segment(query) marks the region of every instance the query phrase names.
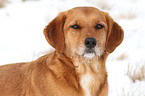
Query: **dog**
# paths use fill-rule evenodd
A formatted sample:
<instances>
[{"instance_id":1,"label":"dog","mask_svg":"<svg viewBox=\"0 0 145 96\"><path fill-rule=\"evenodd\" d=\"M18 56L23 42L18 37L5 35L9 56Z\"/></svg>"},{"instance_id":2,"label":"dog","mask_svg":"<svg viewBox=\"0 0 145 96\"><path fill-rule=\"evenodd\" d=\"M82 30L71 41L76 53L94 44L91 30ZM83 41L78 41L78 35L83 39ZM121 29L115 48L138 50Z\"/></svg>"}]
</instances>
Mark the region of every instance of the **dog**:
<instances>
[{"instance_id":1,"label":"dog","mask_svg":"<svg viewBox=\"0 0 145 96\"><path fill-rule=\"evenodd\" d=\"M123 29L110 17L108 13L99 10L99 9L92 7L77 7L72 9L65 12L62 12L47 25L44 30L44 34L46 39L51 46L56 50L31 62L11 64L7 65L0 66L0 95L3 96L108 96L108 86L107 73L105 65L105 62L109 54L113 52L116 48L123 41L124 35Z\"/></svg>"}]
</instances>

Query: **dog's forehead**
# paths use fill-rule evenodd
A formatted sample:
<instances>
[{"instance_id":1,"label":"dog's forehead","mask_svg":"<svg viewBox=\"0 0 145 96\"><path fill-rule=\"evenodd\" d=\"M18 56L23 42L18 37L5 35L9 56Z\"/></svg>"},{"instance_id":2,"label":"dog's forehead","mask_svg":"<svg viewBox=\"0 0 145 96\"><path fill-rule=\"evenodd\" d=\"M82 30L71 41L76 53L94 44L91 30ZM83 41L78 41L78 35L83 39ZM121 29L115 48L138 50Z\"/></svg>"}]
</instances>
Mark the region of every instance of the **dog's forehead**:
<instances>
[{"instance_id":1,"label":"dog's forehead","mask_svg":"<svg viewBox=\"0 0 145 96\"><path fill-rule=\"evenodd\" d=\"M82 18L83 20L83 16L85 19L91 19L89 18L94 19L106 20L105 19L105 17L104 12L103 12L96 8L92 7L78 7L74 8L68 11L67 14L68 18L74 19L73 18L81 19Z\"/></svg>"},{"instance_id":2,"label":"dog's forehead","mask_svg":"<svg viewBox=\"0 0 145 96\"><path fill-rule=\"evenodd\" d=\"M69 12L76 13L77 12L81 12L85 14L88 14L94 12L98 12L96 13L102 12L98 9L93 7L78 7L74 8L70 10L69 11Z\"/></svg>"}]
</instances>

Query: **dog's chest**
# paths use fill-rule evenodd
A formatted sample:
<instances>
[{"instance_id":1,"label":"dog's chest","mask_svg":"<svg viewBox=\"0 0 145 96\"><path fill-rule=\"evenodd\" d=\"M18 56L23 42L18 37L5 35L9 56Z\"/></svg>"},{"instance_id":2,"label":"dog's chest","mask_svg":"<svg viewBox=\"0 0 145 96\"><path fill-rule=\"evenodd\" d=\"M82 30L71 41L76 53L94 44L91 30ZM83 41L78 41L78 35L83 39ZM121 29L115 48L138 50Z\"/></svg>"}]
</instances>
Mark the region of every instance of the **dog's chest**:
<instances>
[{"instance_id":1,"label":"dog's chest","mask_svg":"<svg viewBox=\"0 0 145 96\"><path fill-rule=\"evenodd\" d=\"M88 73L86 74L81 76L80 80L80 84L83 90L84 94L84 96L94 96L97 89L97 85L96 78L94 75Z\"/></svg>"}]
</instances>

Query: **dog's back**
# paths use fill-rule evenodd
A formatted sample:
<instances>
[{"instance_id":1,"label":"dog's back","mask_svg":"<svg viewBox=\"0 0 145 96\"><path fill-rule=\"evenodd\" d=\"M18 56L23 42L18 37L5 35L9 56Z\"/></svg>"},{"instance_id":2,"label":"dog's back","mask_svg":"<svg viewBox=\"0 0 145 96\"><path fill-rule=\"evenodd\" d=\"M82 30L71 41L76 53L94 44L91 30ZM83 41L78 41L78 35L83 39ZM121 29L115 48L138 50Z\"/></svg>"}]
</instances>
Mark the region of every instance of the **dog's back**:
<instances>
[{"instance_id":1,"label":"dog's back","mask_svg":"<svg viewBox=\"0 0 145 96\"><path fill-rule=\"evenodd\" d=\"M41 77L45 72L44 68L46 68L45 64L46 63L42 61L45 61L47 56L44 56L35 61L26 63L20 63L4 65L5 66L0 66L0 94L3 96L41 96L41 95L37 93L35 88L36 88L35 83L38 83L37 80L39 81L41 78ZM36 82L34 80L35 78ZM41 74L39 73L42 72Z\"/></svg>"},{"instance_id":2,"label":"dog's back","mask_svg":"<svg viewBox=\"0 0 145 96\"><path fill-rule=\"evenodd\" d=\"M23 77L22 71L22 67L26 64L22 63L20 64L15 64L5 65L0 67L0 94L2 94L4 96L10 96L10 94L13 96L17 96L21 94L22 93L19 93L21 89L22 91L22 82L24 75Z\"/></svg>"}]
</instances>

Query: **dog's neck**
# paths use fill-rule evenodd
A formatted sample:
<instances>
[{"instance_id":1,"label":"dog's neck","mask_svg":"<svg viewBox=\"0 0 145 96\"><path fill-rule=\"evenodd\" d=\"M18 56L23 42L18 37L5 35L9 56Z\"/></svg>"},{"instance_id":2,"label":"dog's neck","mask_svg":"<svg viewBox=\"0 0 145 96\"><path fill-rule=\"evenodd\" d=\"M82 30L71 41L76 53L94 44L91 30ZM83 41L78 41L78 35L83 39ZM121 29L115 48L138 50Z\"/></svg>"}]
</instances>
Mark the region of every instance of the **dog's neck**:
<instances>
[{"instance_id":1,"label":"dog's neck","mask_svg":"<svg viewBox=\"0 0 145 96\"><path fill-rule=\"evenodd\" d=\"M63 54L60 56L62 60L64 57L66 60L66 57L68 62L65 62L69 64L67 65L70 66L72 68L74 68L76 73L78 77L77 76L79 83L78 81L78 86L80 86L75 88L80 88L77 90L80 90L81 94L84 94L81 96L96 96L100 95L102 88L108 84L106 84L107 82L107 75L105 66L105 62L108 55L109 54L105 54L101 57L96 57L91 59L87 59L87 58L81 56L77 56L71 57L64 54Z\"/></svg>"},{"instance_id":2,"label":"dog's neck","mask_svg":"<svg viewBox=\"0 0 145 96\"><path fill-rule=\"evenodd\" d=\"M101 87L102 85L106 80L107 78L105 65L105 61L101 61L105 59L103 59L96 57L95 57L91 59L86 59L88 58L78 56L76 59L76 57L74 58L72 57L73 62L76 67L76 71L80 80L80 85L83 91L84 96L95 96L100 93L98 93L100 89L100 85Z\"/></svg>"}]
</instances>

